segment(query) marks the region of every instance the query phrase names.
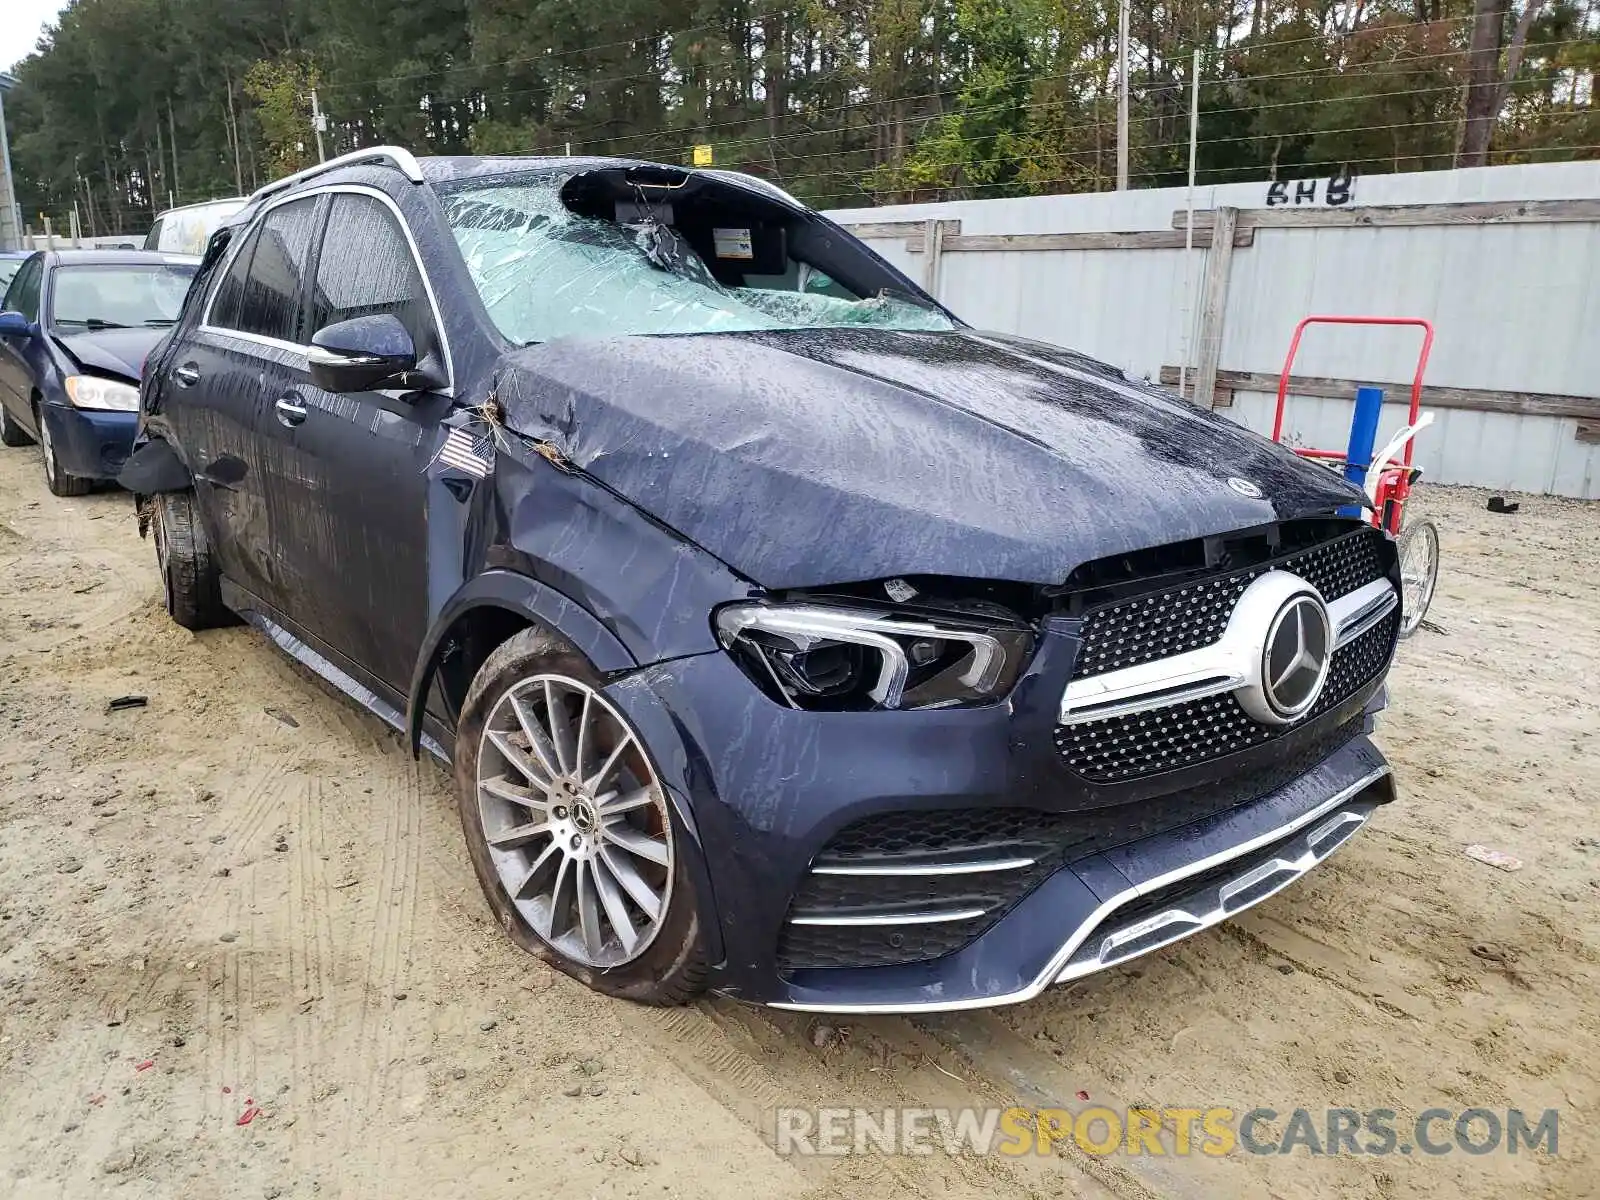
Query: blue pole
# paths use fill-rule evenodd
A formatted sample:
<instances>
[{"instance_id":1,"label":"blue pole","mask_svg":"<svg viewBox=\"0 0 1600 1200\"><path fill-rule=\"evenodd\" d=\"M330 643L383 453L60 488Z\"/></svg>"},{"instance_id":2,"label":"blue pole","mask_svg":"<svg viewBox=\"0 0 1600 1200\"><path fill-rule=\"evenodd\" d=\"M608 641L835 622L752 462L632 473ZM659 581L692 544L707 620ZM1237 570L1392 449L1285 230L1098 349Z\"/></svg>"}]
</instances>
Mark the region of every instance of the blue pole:
<instances>
[{"instance_id":1,"label":"blue pole","mask_svg":"<svg viewBox=\"0 0 1600 1200\"><path fill-rule=\"evenodd\" d=\"M1358 486L1362 485L1372 461L1384 397L1382 389L1371 387L1360 387L1357 391L1344 471L1345 478ZM1344 515L1358 515L1355 508L1340 509Z\"/></svg>"}]
</instances>

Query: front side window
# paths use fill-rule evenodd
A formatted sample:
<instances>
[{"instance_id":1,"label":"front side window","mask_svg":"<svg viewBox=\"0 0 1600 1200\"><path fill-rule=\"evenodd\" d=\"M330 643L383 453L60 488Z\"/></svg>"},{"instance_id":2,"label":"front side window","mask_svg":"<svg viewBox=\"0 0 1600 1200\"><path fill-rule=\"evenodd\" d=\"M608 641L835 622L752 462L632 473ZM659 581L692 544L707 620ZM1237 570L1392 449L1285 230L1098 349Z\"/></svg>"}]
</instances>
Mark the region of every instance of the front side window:
<instances>
[{"instance_id":1,"label":"front side window","mask_svg":"<svg viewBox=\"0 0 1600 1200\"><path fill-rule=\"evenodd\" d=\"M392 211L378 198L358 193L334 193L323 239L311 298L308 338L330 325L362 316L392 314L407 328L420 357L437 347L430 306L412 250Z\"/></svg>"},{"instance_id":2,"label":"front side window","mask_svg":"<svg viewBox=\"0 0 1600 1200\"><path fill-rule=\"evenodd\" d=\"M0 297L4 296L10 284L18 273L25 260L0 259Z\"/></svg>"},{"instance_id":3,"label":"front side window","mask_svg":"<svg viewBox=\"0 0 1600 1200\"><path fill-rule=\"evenodd\" d=\"M652 205L620 200L587 213L576 212L562 197L570 176L534 173L467 181L444 192L444 211L473 281L495 325L511 342L526 343L557 338L866 326L910 330L949 330L955 325L945 313L904 291L861 295L832 278L827 266L794 251L807 231L797 220L790 229L772 205L722 196L696 213L683 198Z\"/></svg>"},{"instance_id":4,"label":"front side window","mask_svg":"<svg viewBox=\"0 0 1600 1200\"><path fill-rule=\"evenodd\" d=\"M305 272L316 221L317 197L309 197L277 206L266 213L234 266L249 252L249 264L242 282L236 320L226 322L227 327L299 345L306 341L301 313ZM228 283L225 279L219 304L225 299ZM214 323L223 324L220 314L214 314Z\"/></svg>"},{"instance_id":5,"label":"front side window","mask_svg":"<svg viewBox=\"0 0 1600 1200\"><path fill-rule=\"evenodd\" d=\"M50 321L51 325L88 328L159 327L174 324L197 268L193 265L152 263L146 264L92 264L60 266L53 275Z\"/></svg>"},{"instance_id":6,"label":"front side window","mask_svg":"<svg viewBox=\"0 0 1600 1200\"><path fill-rule=\"evenodd\" d=\"M3 306L6 310L20 312L31 321L37 322L39 315L40 290L42 278L42 259L35 257L26 261L6 291Z\"/></svg>"}]
</instances>

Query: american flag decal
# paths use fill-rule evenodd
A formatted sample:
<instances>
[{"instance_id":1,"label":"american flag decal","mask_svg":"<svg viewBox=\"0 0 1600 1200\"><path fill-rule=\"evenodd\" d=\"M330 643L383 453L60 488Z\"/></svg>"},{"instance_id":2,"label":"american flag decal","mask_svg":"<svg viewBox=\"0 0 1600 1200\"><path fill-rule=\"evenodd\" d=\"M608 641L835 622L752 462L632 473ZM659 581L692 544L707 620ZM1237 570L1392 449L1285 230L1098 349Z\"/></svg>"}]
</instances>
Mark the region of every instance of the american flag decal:
<instances>
[{"instance_id":1,"label":"american flag decal","mask_svg":"<svg viewBox=\"0 0 1600 1200\"><path fill-rule=\"evenodd\" d=\"M451 428L434 460L481 479L487 476L492 465L492 444L487 437L475 436L462 429Z\"/></svg>"}]
</instances>

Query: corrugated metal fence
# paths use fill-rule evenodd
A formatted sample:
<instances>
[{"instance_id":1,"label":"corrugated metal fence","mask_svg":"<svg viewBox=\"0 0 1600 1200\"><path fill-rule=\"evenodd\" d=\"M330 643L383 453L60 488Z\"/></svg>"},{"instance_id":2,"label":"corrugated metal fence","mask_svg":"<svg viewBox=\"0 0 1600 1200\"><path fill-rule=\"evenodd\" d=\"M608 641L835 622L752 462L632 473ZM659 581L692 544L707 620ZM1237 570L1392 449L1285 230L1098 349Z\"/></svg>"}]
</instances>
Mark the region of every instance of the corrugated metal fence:
<instances>
[{"instance_id":1,"label":"corrugated metal fence","mask_svg":"<svg viewBox=\"0 0 1600 1200\"><path fill-rule=\"evenodd\" d=\"M1185 188L917 205L830 212L975 326L1030 336L1087 352L1140 377L1176 384L1181 366L1195 396L1255 430L1270 434L1278 375L1296 321L1311 313L1424 317L1438 329L1423 402L1436 421L1419 439L1418 460L1432 480L1600 499L1600 163L1565 163L1195 189L1194 251L1185 254ZM1417 331L1312 327L1295 365L1285 438L1299 445L1344 448L1355 386L1374 382L1388 392L1380 443L1400 426L1420 335Z\"/></svg>"}]
</instances>

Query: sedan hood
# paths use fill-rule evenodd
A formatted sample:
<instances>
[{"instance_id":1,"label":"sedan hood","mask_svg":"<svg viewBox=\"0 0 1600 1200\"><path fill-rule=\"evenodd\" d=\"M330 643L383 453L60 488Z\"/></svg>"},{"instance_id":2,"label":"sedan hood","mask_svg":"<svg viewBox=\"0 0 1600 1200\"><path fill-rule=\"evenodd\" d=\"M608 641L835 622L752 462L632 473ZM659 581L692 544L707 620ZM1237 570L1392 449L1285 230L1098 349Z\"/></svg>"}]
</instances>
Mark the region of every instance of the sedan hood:
<instances>
[{"instance_id":1,"label":"sedan hood","mask_svg":"<svg viewBox=\"0 0 1600 1200\"><path fill-rule=\"evenodd\" d=\"M1080 355L1038 343L965 331L931 333L849 329L557 341L515 350L500 365L496 389L511 429L532 438L761 585L777 590L921 574L1059 584L1082 562L1128 551L1313 514L1361 500L1360 493L1331 473L1219 417Z\"/></svg>"},{"instance_id":2,"label":"sedan hood","mask_svg":"<svg viewBox=\"0 0 1600 1200\"><path fill-rule=\"evenodd\" d=\"M163 327L138 327L89 330L65 332L58 328L53 333L56 342L83 368L99 374L120 377L132 383L139 381L145 359L170 329Z\"/></svg>"}]
</instances>

